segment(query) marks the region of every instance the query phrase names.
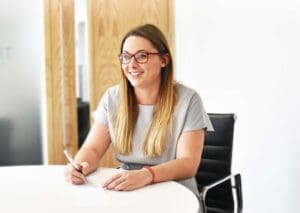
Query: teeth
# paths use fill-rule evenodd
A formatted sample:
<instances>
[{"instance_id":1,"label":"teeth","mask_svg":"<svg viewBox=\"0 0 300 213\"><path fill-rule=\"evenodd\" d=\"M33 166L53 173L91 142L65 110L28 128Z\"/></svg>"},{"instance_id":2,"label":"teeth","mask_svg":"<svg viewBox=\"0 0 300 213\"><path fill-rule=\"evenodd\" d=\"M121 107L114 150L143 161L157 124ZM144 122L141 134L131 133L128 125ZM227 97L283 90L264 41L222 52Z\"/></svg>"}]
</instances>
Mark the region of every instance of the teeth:
<instances>
[{"instance_id":1,"label":"teeth","mask_svg":"<svg viewBox=\"0 0 300 213\"><path fill-rule=\"evenodd\" d=\"M129 73L133 76L136 76L142 73L138 72L135 72L137 73Z\"/></svg>"}]
</instances>

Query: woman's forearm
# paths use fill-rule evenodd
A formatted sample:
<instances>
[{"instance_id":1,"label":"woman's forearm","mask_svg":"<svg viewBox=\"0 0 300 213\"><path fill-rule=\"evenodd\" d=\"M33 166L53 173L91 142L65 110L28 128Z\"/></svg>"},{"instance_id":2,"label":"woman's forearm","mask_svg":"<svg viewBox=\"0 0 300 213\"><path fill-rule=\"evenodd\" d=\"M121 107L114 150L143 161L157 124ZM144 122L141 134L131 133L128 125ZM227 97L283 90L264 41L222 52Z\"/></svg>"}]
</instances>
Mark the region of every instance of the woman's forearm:
<instances>
[{"instance_id":1,"label":"woman's forearm","mask_svg":"<svg viewBox=\"0 0 300 213\"><path fill-rule=\"evenodd\" d=\"M165 163L155 166L152 167L153 170L155 174L155 182L160 182L172 180L178 180L190 178L194 176L195 176L199 163L194 160L195 159L187 158L182 158L178 159L175 159Z\"/></svg>"},{"instance_id":2,"label":"woman's forearm","mask_svg":"<svg viewBox=\"0 0 300 213\"><path fill-rule=\"evenodd\" d=\"M80 149L76 155L75 160L75 161L79 163L83 162L87 162L89 165L88 169L88 173L94 171L98 168L100 160L107 150L110 145L110 138L109 134L108 127L105 125L94 123L83 145Z\"/></svg>"},{"instance_id":3,"label":"woman's forearm","mask_svg":"<svg viewBox=\"0 0 300 213\"><path fill-rule=\"evenodd\" d=\"M169 161L153 167L152 168L155 174L155 181L157 182L173 180L180 180L189 178L194 177L196 173L200 162L204 144L204 135L205 133L203 129L192 131L182 133L178 141L176 153L177 158L173 160Z\"/></svg>"},{"instance_id":4,"label":"woman's forearm","mask_svg":"<svg viewBox=\"0 0 300 213\"><path fill-rule=\"evenodd\" d=\"M86 162L89 164L89 169L88 173L90 173L96 170L98 167L100 159L97 153L90 147L82 147L78 152L76 155L75 160L75 161L79 163Z\"/></svg>"}]
</instances>

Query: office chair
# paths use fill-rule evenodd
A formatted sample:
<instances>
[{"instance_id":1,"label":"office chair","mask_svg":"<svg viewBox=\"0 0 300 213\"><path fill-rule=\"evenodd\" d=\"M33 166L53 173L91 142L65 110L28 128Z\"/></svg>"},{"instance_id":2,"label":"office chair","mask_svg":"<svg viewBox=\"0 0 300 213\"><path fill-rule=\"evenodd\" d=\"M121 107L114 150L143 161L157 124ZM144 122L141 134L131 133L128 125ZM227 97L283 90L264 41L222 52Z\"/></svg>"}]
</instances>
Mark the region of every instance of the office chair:
<instances>
[{"instance_id":1,"label":"office chair","mask_svg":"<svg viewBox=\"0 0 300 213\"><path fill-rule=\"evenodd\" d=\"M231 213L236 212L241 213L243 208L242 199L241 174L231 174L231 167L232 155L233 141L234 125L236 117L234 114L222 114L208 113L209 116L215 130L214 132L207 132L205 138L204 150L203 150L201 162L196 175L196 179L200 195L200 202L202 203L203 213Z\"/></svg>"}]
</instances>

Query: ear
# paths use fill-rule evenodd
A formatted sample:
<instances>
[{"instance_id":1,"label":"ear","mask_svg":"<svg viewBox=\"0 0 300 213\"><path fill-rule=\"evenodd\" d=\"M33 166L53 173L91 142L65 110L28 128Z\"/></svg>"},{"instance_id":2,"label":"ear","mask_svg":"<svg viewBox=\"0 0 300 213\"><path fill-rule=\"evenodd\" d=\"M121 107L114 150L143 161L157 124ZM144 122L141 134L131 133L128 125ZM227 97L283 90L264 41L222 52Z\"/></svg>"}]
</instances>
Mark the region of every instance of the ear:
<instances>
[{"instance_id":1,"label":"ear","mask_svg":"<svg viewBox=\"0 0 300 213\"><path fill-rule=\"evenodd\" d=\"M170 59L170 57L168 53L162 56L162 68L166 67L169 63Z\"/></svg>"}]
</instances>

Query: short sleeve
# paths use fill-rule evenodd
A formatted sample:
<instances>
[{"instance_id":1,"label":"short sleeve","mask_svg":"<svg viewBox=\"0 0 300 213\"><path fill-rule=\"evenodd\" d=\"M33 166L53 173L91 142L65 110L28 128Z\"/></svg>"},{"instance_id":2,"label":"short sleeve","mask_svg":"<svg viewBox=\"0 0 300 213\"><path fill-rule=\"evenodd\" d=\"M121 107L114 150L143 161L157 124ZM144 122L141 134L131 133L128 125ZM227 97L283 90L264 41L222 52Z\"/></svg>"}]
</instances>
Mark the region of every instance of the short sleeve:
<instances>
[{"instance_id":1,"label":"short sleeve","mask_svg":"<svg viewBox=\"0 0 300 213\"><path fill-rule=\"evenodd\" d=\"M100 124L104 124L104 125L108 126L108 91L106 91L101 100L96 110L92 113L94 119L96 123Z\"/></svg>"},{"instance_id":2,"label":"short sleeve","mask_svg":"<svg viewBox=\"0 0 300 213\"><path fill-rule=\"evenodd\" d=\"M208 131L214 131L214 129L208 115L205 110L202 101L200 97L197 93L194 93L189 103L186 113L185 120L182 133L183 132L197 130L205 128Z\"/></svg>"}]
</instances>

